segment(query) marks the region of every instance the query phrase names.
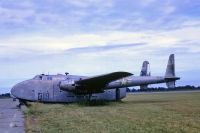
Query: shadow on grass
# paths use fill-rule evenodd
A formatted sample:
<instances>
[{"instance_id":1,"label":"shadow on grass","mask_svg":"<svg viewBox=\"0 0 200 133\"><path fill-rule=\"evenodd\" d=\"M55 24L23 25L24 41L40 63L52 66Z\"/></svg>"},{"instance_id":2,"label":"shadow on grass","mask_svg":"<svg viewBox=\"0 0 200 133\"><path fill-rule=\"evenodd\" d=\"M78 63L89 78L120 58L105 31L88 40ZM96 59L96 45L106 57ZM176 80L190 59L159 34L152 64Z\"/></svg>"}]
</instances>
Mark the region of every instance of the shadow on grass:
<instances>
[{"instance_id":1,"label":"shadow on grass","mask_svg":"<svg viewBox=\"0 0 200 133\"><path fill-rule=\"evenodd\" d=\"M50 105L55 104L55 105L57 104L64 105L77 104L79 106L88 106L92 107L101 106L105 106L116 105L116 106L120 104L150 104L163 103L167 103L171 101L169 100L129 100L127 101L123 100L115 101L99 100L90 100L92 101L82 100L84 101L80 101L75 103L42 103L48 105L48 104ZM30 109L34 109L37 104L40 104L38 103L34 103L29 104L28 108L31 107L33 107Z\"/></svg>"},{"instance_id":2,"label":"shadow on grass","mask_svg":"<svg viewBox=\"0 0 200 133\"><path fill-rule=\"evenodd\" d=\"M95 106L93 107L98 106L105 106L118 103L124 103L121 101L113 101L99 100L94 100L90 101L81 101L76 103L80 106Z\"/></svg>"},{"instance_id":3,"label":"shadow on grass","mask_svg":"<svg viewBox=\"0 0 200 133\"><path fill-rule=\"evenodd\" d=\"M123 103L128 104L144 104L157 103L166 103L170 101L166 100L141 100L133 101L135 100L131 101L132 100L128 101L123 101Z\"/></svg>"}]
</instances>

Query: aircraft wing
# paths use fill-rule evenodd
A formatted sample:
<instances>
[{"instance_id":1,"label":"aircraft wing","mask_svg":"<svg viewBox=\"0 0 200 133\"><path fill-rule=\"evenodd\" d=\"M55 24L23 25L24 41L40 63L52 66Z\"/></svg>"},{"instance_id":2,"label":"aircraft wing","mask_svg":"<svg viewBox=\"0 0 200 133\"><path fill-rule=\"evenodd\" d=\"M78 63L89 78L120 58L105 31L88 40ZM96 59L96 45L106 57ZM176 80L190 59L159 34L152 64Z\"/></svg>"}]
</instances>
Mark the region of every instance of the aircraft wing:
<instances>
[{"instance_id":1,"label":"aircraft wing","mask_svg":"<svg viewBox=\"0 0 200 133\"><path fill-rule=\"evenodd\" d=\"M77 84L83 87L85 91L90 91L95 92L102 91L102 87L103 89L107 84L111 82L122 78L125 77L133 75L133 74L126 72L113 72L111 73L110 73L102 75L91 77L86 78L75 82Z\"/></svg>"}]
</instances>

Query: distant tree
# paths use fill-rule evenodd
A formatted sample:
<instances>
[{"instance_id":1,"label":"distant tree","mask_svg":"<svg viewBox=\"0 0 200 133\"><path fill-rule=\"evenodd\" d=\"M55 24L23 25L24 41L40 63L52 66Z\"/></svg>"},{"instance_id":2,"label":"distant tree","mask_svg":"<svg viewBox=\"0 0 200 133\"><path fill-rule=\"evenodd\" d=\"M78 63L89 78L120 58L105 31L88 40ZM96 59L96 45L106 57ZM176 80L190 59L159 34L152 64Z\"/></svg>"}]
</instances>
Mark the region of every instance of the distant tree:
<instances>
[{"instance_id":1,"label":"distant tree","mask_svg":"<svg viewBox=\"0 0 200 133\"><path fill-rule=\"evenodd\" d=\"M137 90L133 88L131 91L132 92L136 92Z\"/></svg>"},{"instance_id":2,"label":"distant tree","mask_svg":"<svg viewBox=\"0 0 200 133\"><path fill-rule=\"evenodd\" d=\"M131 92L131 91L127 86L126 91L127 92Z\"/></svg>"},{"instance_id":3,"label":"distant tree","mask_svg":"<svg viewBox=\"0 0 200 133\"><path fill-rule=\"evenodd\" d=\"M6 94L2 94L1 93L0 98L11 97L10 94L11 93L4 93Z\"/></svg>"},{"instance_id":4,"label":"distant tree","mask_svg":"<svg viewBox=\"0 0 200 133\"><path fill-rule=\"evenodd\" d=\"M200 86L197 87L193 86L188 85L184 86L180 86L173 88L166 88L162 87L154 88L140 89L136 91L142 92L146 92L157 91L171 91L186 90L200 90Z\"/></svg>"}]
</instances>

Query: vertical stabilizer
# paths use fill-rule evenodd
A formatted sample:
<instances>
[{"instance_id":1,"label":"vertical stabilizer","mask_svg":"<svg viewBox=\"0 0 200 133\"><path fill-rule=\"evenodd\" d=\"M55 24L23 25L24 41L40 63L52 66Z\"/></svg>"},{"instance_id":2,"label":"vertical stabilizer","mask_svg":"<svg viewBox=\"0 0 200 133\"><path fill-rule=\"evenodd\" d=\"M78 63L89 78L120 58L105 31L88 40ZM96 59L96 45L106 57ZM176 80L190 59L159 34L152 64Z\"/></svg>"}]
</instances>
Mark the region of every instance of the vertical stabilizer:
<instances>
[{"instance_id":1,"label":"vertical stabilizer","mask_svg":"<svg viewBox=\"0 0 200 133\"><path fill-rule=\"evenodd\" d=\"M142 65L141 72L140 71L140 76L150 76L150 71L149 68L150 70L149 66L149 62L148 61L144 61Z\"/></svg>"},{"instance_id":2,"label":"vertical stabilizer","mask_svg":"<svg viewBox=\"0 0 200 133\"><path fill-rule=\"evenodd\" d=\"M140 71L140 76L150 76L150 66L149 68L150 65L148 61L144 61L142 65L141 72ZM142 85L141 84L140 89L148 89L148 85Z\"/></svg>"},{"instance_id":3,"label":"vertical stabilizer","mask_svg":"<svg viewBox=\"0 0 200 133\"><path fill-rule=\"evenodd\" d=\"M168 88L175 88L175 84L176 80L178 80L181 78L177 77L176 78L175 71L175 63L174 54L171 54L169 57L169 58L166 70L165 77L166 84Z\"/></svg>"},{"instance_id":4,"label":"vertical stabilizer","mask_svg":"<svg viewBox=\"0 0 200 133\"><path fill-rule=\"evenodd\" d=\"M169 57L169 58L166 70L165 76L166 78L175 77L175 65L174 54L171 54Z\"/></svg>"}]
</instances>

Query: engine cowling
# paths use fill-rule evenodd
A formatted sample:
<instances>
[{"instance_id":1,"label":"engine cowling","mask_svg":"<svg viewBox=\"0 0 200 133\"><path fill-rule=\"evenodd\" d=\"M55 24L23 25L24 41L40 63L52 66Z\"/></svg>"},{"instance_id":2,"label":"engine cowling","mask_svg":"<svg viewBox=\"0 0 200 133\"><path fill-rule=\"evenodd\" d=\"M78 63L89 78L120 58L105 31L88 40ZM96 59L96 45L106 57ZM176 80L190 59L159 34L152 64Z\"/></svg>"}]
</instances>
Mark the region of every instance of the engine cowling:
<instances>
[{"instance_id":1,"label":"engine cowling","mask_svg":"<svg viewBox=\"0 0 200 133\"><path fill-rule=\"evenodd\" d=\"M61 81L59 85L60 89L63 90L72 92L75 91L76 87L76 84L74 83L70 83L67 81Z\"/></svg>"}]
</instances>

